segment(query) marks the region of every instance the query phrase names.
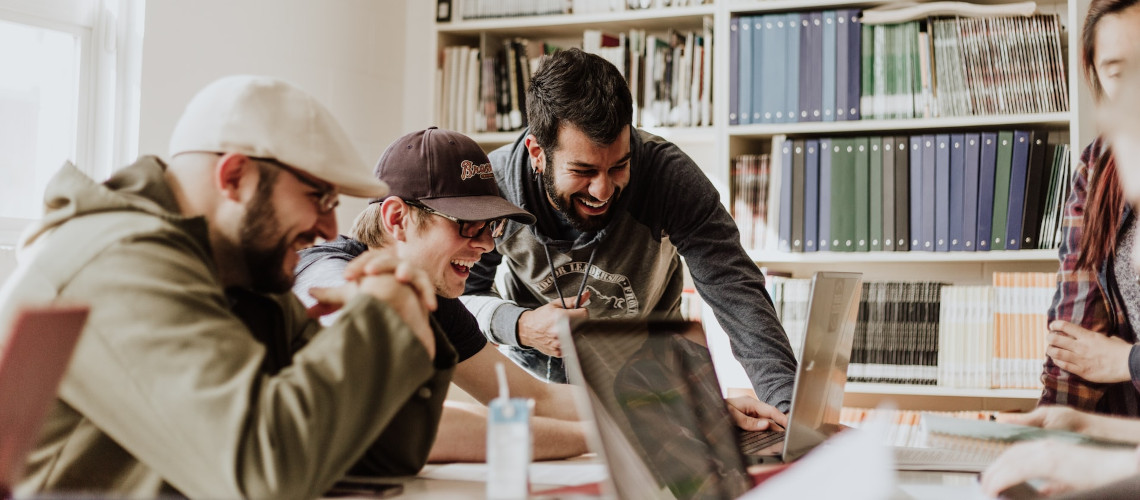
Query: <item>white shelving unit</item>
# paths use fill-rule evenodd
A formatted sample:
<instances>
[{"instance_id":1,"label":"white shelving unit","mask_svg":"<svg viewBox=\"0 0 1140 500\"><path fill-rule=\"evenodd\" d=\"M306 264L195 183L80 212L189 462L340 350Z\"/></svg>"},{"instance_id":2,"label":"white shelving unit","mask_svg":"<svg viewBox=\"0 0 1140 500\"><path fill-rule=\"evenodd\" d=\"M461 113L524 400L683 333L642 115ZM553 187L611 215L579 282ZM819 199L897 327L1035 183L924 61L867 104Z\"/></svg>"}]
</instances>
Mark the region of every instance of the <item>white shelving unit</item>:
<instances>
[{"instance_id":1,"label":"white shelving unit","mask_svg":"<svg viewBox=\"0 0 1140 500\"><path fill-rule=\"evenodd\" d=\"M1088 0L1046 0L1039 2L1038 12L1058 14L1066 30L1069 95L1069 112L1060 113L897 120L873 120L774 124L728 125L729 57L728 31L732 15L874 6L901 2L897 0L719 0L710 5L579 15L575 14L462 21L435 24L430 42L436 51L454 44L480 46L488 41L517 36L533 40L551 40L563 47L580 46L582 30L591 29L619 32L635 28L660 33L672 28L680 30L699 29L707 16L713 18L713 123L712 127L651 129L652 132L678 144L698 163L721 192L723 202L729 200L729 173L732 158L743 153L770 152L773 136L802 137L876 135L883 133L909 134L917 130L953 130L1028 127L1069 128L1075 164L1081 146L1091 138L1082 134L1092 122L1091 112L1080 105L1091 102L1079 77L1079 31ZM749 252L758 265L803 278L822 270L863 271L866 280L936 280L960 284L986 284L995 271L1056 271L1058 262L1055 250L1012 251L936 253L932 252L814 253L795 254L763 251ZM926 409L1021 409L1032 407L1038 396L1038 390L961 390L930 386L901 386L885 384L849 384L846 402L863 406L890 400L901 408ZM515 131L472 135L488 150L515 141ZM706 308L705 320L711 336L724 335ZM981 4L1007 3L1011 0L971 0ZM430 106L425 112L436 116ZM463 12L459 5L452 12Z\"/></svg>"},{"instance_id":2,"label":"white shelving unit","mask_svg":"<svg viewBox=\"0 0 1140 500\"><path fill-rule=\"evenodd\" d=\"M902 252L854 252L850 253L828 252L795 253L766 251L754 251L748 252L754 261L772 264L821 263L847 263L851 264L868 263L951 263L1022 262L1044 262L1057 264L1057 250L1016 250L1010 251L976 252L924 252L920 251Z\"/></svg>"},{"instance_id":3,"label":"white shelving unit","mask_svg":"<svg viewBox=\"0 0 1140 500\"><path fill-rule=\"evenodd\" d=\"M965 409L995 411L1029 410L1035 407L1041 391L1034 389L964 389L934 386L916 385L858 383L847 383L843 405L853 407L874 408L888 403L900 409L911 410L927 410L948 411Z\"/></svg>"}]
</instances>

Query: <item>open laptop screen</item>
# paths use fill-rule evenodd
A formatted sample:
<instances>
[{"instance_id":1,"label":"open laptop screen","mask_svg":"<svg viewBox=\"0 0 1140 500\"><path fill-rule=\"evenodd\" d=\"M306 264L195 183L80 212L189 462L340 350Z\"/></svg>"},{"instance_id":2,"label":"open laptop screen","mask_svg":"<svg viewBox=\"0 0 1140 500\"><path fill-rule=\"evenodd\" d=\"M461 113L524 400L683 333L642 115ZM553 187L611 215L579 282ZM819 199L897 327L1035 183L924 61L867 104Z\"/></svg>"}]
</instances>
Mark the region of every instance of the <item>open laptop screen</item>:
<instances>
[{"instance_id":1,"label":"open laptop screen","mask_svg":"<svg viewBox=\"0 0 1140 500\"><path fill-rule=\"evenodd\" d=\"M572 382L585 385L591 394L591 409L599 423L603 446L615 482L622 482L632 471L614 471L615 459L633 454L648 472L662 493L668 492L679 499L736 498L752 486L737 444L737 430L725 406L700 324L682 321L597 320L582 322L571 328L572 348L567 350L567 366ZM616 484L619 494L625 497L623 484Z\"/></svg>"},{"instance_id":2,"label":"open laptop screen","mask_svg":"<svg viewBox=\"0 0 1140 500\"><path fill-rule=\"evenodd\" d=\"M813 277L801 361L797 369L783 459L789 461L797 459L837 432L843 403L847 368L849 363L862 290L862 273L832 272L817 272Z\"/></svg>"}]
</instances>

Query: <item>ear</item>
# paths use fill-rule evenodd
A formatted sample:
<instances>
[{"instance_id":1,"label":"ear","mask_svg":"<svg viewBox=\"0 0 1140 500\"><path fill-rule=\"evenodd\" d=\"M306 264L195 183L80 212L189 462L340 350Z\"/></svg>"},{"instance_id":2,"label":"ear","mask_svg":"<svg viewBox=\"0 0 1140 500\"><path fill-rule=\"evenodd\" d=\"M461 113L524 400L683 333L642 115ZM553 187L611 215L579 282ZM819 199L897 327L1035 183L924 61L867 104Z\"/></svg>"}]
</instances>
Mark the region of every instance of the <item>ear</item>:
<instances>
[{"instance_id":1,"label":"ear","mask_svg":"<svg viewBox=\"0 0 1140 500\"><path fill-rule=\"evenodd\" d=\"M247 156L237 153L227 153L220 157L215 165L214 174L216 186L223 196L231 201L240 202L250 193L255 190L259 179L260 172L255 162Z\"/></svg>"},{"instance_id":2,"label":"ear","mask_svg":"<svg viewBox=\"0 0 1140 500\"><path fill-rule=\"evenodd\" d=\"M381 202L380 210L381 214L381 223L385 232L391 236L395 241L406 241L408 231L412 223L410 211L413 209L406 204L403 200L396 196L392 196Z\"/></svg>"},{"instance_id":3,"label":"ear","mask_svg":"<svg viewBox=\"0 0 1140 500\"><path fill-rule=\"evenodd\" d=\"M524 141L524 146L527 150L531 161L531 165L535 173L542 173L545 168L545 156L543 147L538 144L537 139L533 134L528 134Z\"/></svg>"}]
</instances>

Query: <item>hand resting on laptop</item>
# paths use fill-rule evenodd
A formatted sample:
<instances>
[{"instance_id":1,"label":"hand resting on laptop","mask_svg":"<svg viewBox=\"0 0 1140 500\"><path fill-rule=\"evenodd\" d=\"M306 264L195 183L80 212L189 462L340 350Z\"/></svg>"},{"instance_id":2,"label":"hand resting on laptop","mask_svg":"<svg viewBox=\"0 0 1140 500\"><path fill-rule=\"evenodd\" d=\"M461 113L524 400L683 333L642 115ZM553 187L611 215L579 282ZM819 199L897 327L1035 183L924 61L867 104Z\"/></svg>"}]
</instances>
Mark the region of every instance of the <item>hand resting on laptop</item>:
<instances>
[{"instance_id":1,"label":"hand resting on laptop","mask_svg":"<svg viewBox=\"0 0 1140 500\"><path fill-rule=\"evenodd\" d=\"M737 426L744 430L750 431L775 430L782 430L787 427L787 416L770 405L763 405L758 399L748 396L726 397L725 402L733 419Z\"/></svg>"}]
</instances>

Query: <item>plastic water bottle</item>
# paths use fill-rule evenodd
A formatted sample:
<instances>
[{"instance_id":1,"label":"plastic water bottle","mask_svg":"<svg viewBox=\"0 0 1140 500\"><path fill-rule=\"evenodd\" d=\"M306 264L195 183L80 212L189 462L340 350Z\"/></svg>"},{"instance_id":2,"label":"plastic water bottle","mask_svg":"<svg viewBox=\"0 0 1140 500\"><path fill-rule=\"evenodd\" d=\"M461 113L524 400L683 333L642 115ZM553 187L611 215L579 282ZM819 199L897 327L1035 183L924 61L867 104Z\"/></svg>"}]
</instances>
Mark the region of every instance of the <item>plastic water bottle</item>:
<instances>
[{"instance_id":1,"label":"plastic water bottle","mask_svg":"<svg viewBox=\"0 0 1140 500\"><path fill-rule=\"evenodd\" d=\"M529 423L533 407L533 400L521 398L510 398L503 363L497 363L496 370L499 386L499 396L491 401L488 407L487 457L488 471L486 495L488 499L524 499L529 495L529 467L532 457L532 440Z\"/></svg>"}]
</instances>

